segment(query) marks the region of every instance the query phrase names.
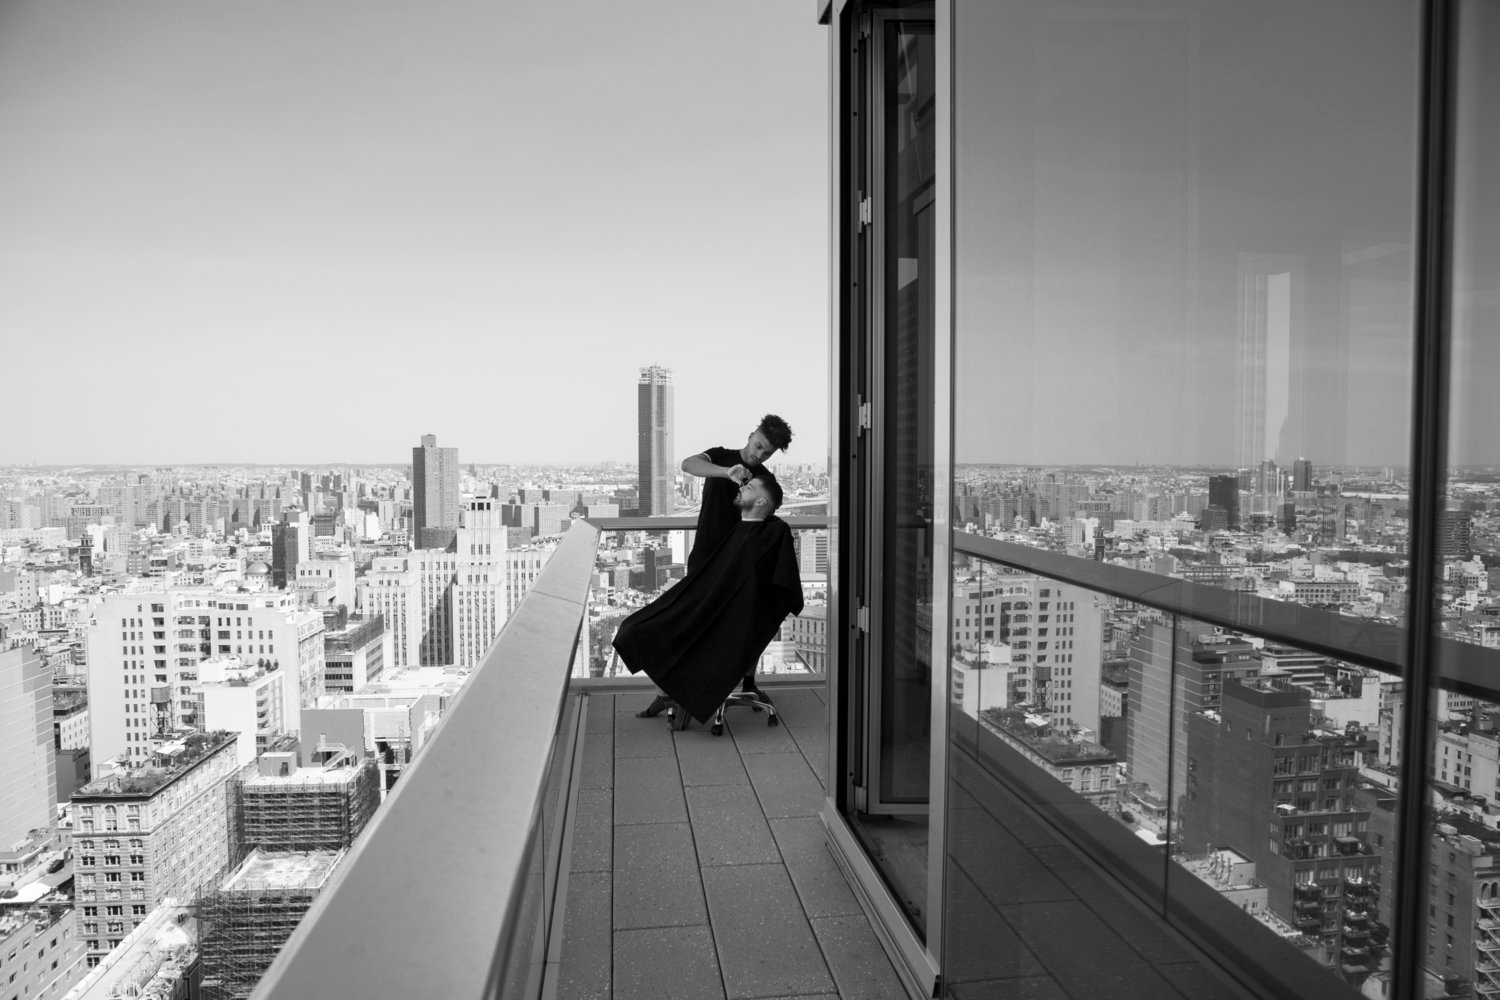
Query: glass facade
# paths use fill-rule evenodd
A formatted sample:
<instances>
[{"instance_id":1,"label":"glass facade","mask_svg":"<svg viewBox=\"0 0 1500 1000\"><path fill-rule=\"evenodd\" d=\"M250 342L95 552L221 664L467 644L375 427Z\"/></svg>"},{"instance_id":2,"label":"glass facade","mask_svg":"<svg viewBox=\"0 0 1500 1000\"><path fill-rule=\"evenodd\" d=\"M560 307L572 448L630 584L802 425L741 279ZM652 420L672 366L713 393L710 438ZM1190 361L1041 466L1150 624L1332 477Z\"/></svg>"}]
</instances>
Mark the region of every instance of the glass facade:
<instances>
[{"instance_id":1,"label":"glass facade","mask_svg":"<svg viewBox=\"0 0 1500 1000\"><path fill-rule=\"evenodd\" d=\"M1491 596L1491 562L1500 565L1494 444L1500 230L1492 178L1500 142L1500 17L1493 3L1401 0L1073 2L1005 0L872 4L830 4L836 88L834 385L840 432L830 620L848 623L829 669L842 713L834 810L868 857L873 887L897 902L892 936L908 935L945 996L979 996L1045 972L1071 996L1113 988L1051 958L1061 913L1075 948L1103 947L1117 925L1099 900L1124 891L1257 995L1500 996L1500 601ZM1040 848L1039 829L1071 846L1074 862Z\"/></svg>"}]
</instances>

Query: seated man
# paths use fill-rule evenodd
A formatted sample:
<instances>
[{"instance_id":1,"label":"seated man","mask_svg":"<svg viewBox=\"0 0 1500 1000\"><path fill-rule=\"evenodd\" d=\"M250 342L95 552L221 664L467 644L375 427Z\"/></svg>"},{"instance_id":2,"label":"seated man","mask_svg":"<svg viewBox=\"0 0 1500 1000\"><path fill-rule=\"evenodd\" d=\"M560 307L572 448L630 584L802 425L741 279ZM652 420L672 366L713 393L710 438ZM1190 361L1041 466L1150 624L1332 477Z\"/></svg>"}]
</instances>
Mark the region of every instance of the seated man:
<instances>
[{"instance_id":1,"label":"seated man","mask_svg":"<svg viewBox=\"0 0 1500 1000\"><path fill-rule=\"evenodd\" d=\"M645 671L663 690L653 707L670 699L681 708L674 719L674 728L685 728L687 715L705 723L754 666L788 614L801 614L803 599L798 564L789 526L774 514L782 500L782 491L772 473L762 471L746 482L735 496L741 519L704 562L665 593L621 622L612 644L631 673Z\"/></svg>"},{"instance_id":2,"label":"seated man","mask_svg":"<svg viewBox=\"0 0 1500 1000\"><path fill-rule=\"evenodd\" d=\"M694 534L694 545L687 558L687 570L690 574L706 559L740 519L736 499L739 488L753 476L764 471L764 465L778 450L786 451L792 439L792 429L779 415L766 414L756 428L750 432L742 449L715 447L685 458L680 465L683 472L703 479L700 510Z\"/></svg>"},{"instance_id":3,"label":"seated man","mask_svg":"<svg viewBox=\"0 0 1500 1000\"><path fill-rule=\"evenodd\" d=\"M693 545L686 562L689 575L701 565L741 520L736 501L739 488L754 475L764 472L763 463L779 451L786 451L792 439L792 429L782 417L767 413L748 436L743 448L713 447L683 460L680 466L683 472L703 479L699 517L693 536ZM654 717L666 707L668 700L663 696L639 713L639 717ZM742 691L758 693L753 666L742 682Z\"/></svg>"}]
</instances>

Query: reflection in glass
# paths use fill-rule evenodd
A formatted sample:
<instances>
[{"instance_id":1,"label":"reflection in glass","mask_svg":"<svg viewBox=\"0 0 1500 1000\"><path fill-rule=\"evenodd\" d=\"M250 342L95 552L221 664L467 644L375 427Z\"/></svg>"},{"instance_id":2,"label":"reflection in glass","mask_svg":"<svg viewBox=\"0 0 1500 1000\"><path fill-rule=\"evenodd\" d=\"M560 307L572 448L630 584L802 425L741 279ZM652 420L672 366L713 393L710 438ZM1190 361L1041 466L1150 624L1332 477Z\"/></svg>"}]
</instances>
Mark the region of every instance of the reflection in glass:
<instances>
[{"instance_id":1,"label":"reflection in glass","mask_svg":"<svg viewBox=\"0 0 1500 1000\"><path fill-rule=\"evenodd\" d=\"M1178 759L1172 857L1180 874L1191 875L1240 905L1256 922L1331 973L1327 988L1359 986L1382 965L1390 923L1379 918L1380 887L1391 880L1395 858L1394 769L1381 755L1381 720L1400 682L1384 675L1243 633L1227 633L1180 622L1179 688L1186 703L1184 755ZM1183 878L1170 880L1172 901L1190 921L1193 898L1179 893Z\"/></svg>"},{"instance_id":2,"label":"reflection in glass","mask_svg":"<svg viewBox=\"0 0 1500 1000\"><path fill-rule=\"evenodd\" d=\"M955 14L955 523L975 532L1299 603L1337 607L1350 616L1402 619L1401 589L1367 568L1399 564L1406 539L1405 466L1409 449L1416 115L1416 6L1403 0L1112 5L961 2Z\"/></svg>"},{"instance_id":3,"label":"reflection in glass","mask_svg":"<svg viewBox=\"0 0 1500 1000\"><path fill-rule=\"evenodd\" d=\"M882 549L886 559L879 590L882 604L881 799L887 802L925 802L927 798L932 637L933 347L931 267L934 217L934 97L933 36L930 24L889 24L885 109L888 236L885 245L885 453Z\"/></svg>"},{"instance_id":4,"label":"reflection in glass","mask_svg":"<svg viewBox=\"0 0 1500 1000\"><path fill-rule=\"evenodd\" d=\"M1399 679L1243 631L1233 631L960 553L953 570L951 758L947 850L950 920L945 969L955 983L983 983L1033 959L1024 941L1026 913L1015 901L1042 885L1045 899L1093 902L1040 829L1050 823L1086 855L1156 902L1153 908L1186 926L1212 926L1265 962L1283 963L1320 996L1353 996L1387 953L1391 905L1382 890L1394 858L1395 734L1399 733ZM1129 929L1098 927L1089 933L1132 940ZM1091 700L1067 700L1068 687L1091 689ZM970 931L973 920L990 927L987 941Z\"/></svg>"},{"instance_id":5,"label":"reflection in glass","mask_svg":"<svg viewBox=\"0 0 1500 1000\"><path fill-rule=\"evenodd\" d=\"M1401 704L1399 679L1276 643L1254 632L1265 602L1302 604L1317 635L1354 635L1317 624L1318 611L1388 628L1405 622L1416 199L1419 5L1400 0L1158 4L957 0L954 16L954 524L958 531L1243 594L1211 625L1189 619L1187 607L1123 609L1103 602L1106 657L1118 657L1126 711L1098 742L1120 755L1117 824L1137 837L1114 861L1175 922L1196 927L1204 907L1230 903L1246 916L1245 939L1286 940L1330 996L1389 982L1381 936L1397 903L1378 889L1393 858Z\"/></svg>"},{"instance_id":6,"label":"reflection in glass","mask_svg":"<svg viewBox=\"0 0 1500 1000\"><path fill-rule=\"evenodd\" d=\"M1500 12L1493 3L1458 3L1455 133L1454 204L1452 212L1451 345L1445 494L1434 564L1437 689L1433 693L1436 728L1427 801L1433 804L1429 827L1427 904L1414 931L1426 935L1425 970L1429 982L1467 984L1475 997L1500 998L1500 737L1500 614L1492 568L1500 564L1500 523L1495 519L1500 484L1500 397L1493 384L1500 361L1500 195L1494 183L1500 166L1500 65L1494 57L1500 45ZM1494 692L1489 698L1474 698L1475 684Z\"/></svg>"},{"instance_id":7,"label":"reflection in glass","mask_svg":"<svg viewBox=\"0 0 1500 1000\"><path fill-rule=\"evenodd\" d=\"M931 750L933 607L934 386L935 68L930 4L903 9L901 17L924 16L925 20L876 19L871 97L880 125L875 198L878 204L877 249L868 283L876 289L871 306L877 318L868 343L872 383L866 391L878 402L873 461L867 467L866 499L877 556L869 582L871 629L868 702L859 709L868 715L869 746L863 747L863 784L850 820L919 935L926 933L928 893L929 765Z\"/></svg>"}]
</instances>

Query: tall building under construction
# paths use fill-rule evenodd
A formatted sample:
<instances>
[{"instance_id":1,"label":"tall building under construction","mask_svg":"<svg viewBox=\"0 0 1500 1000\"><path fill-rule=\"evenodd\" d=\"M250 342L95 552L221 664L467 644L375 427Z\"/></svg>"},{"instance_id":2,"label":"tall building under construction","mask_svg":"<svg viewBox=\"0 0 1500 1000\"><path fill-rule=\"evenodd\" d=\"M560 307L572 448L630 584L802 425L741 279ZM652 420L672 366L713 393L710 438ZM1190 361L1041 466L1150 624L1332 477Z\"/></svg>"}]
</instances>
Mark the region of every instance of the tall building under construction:
<instances>
[{"instance_id":1,"label":"tall building under construction","mask_svg":"<svg viewBox=\"0 0 1500 1000\"><path fill-rule=\"evenodd\" d=\"M204 1000L241 1000L249 995L380 803L379 773L374 760L344 754L317 768L299 768L295 752L268 752L234 782L232 794L237 843L249 855L215 890L199 902Z\"/></svg>"},{"instance_id":2,"label":"tall building under construction","mask_svg":"<svg viewBox=\"0 0 1500 1000\"><path fill-rule=\"evenodd\" d=\"M321 768L299 768L296 753L265 753L259 759L255 773L237 779L233 792L238 830L237 842L243 850L282 851L336 850L350 846L380 803L379 774L374 760L334 759Z\"/></svg>"},{"instance_id":3,"label":"tall building under construction","mask_svg":"<svg viewBox=\"0 0 1500 1000\"><path fill-rule=\"evenodd\" d=\"M199 922L206 929L200 947L203 976L200 995L205 1000L243 1000L251 995L260 979L343 858L345 850L285 851L255 851L215 891L199 902Z\"/></svg>"}]
</instances>

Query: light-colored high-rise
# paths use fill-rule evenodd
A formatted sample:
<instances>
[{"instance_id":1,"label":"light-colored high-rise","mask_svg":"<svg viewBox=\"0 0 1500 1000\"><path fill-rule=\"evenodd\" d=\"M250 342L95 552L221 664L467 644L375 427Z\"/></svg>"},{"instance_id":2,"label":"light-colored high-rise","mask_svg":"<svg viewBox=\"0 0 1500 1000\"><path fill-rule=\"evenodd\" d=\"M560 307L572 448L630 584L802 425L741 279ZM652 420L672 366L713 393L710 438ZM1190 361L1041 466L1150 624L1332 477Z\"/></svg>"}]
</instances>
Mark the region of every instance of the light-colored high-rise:
<instances>
[{"instance_id":1,"label":"light-colored high-rise","mask_svg":"<svg viewBox=\"0 0 1500 1000\"><path fill-rule=\"evenodd\" d=\"M369 572L356 582L360 612L367 617L382 616L391 638L391 667L396 668L415 666L420 662L419 652L424 626L419 576L415 559L410 556L388 556L375 558Z\"/></svg>"},{"instance_id":2,"label":"light-colored high-rise","mask_svg":"<svg viewBox=\"0 0 1500 1000\"><path fill-rule=\"evenodd\" d=\"M1099 688L1102 674L1104 613L1091 591L1020 573L998 574L984 581L974 580L955 586L953 600L953 636L958 647L974 650L969 659L977 663L994 660L994 645L1009 646L1006 704L1026 703L1049 719L1049 725L1058 729L1080 728L1096 733L1100 727Z\"/></svg>"},{"instance_id":3,"label":"light-colored high-rise","mask_svg":"<svg viewBox=\"0 0 1500 1000\"><path fill-rule=\"evenodd\" d=\"M200 726L198 696L194 689L200 662L215 656L239 656L245 663L276 665L284 678L286 705L310 704L321 691L324 620L317 612L299 610L289 594L222 592L212 588L176 588L168 590L111 595L95 608L87 631L91 756L97 775L102 764L124 753L133 766L148 759L152 734L187 726Z\"/></svg>"},{"instance_id":4,"label":"light-colored high-rise","mask_svg":"<svg viewBox=\"0 0 1500 1000\"><path fill-rule=\"evenodd\" d=\"M674 448L674 390L671 369L653 365L641 369L638 386L638 507L640 516L670 515L675 509L673 460Z\"/></svg>"},{"instance_id":5,"label":"light-colored high-rise","mask_svg":"<svg viewBox=\"0 0 1500 1000\"><path fill-rule=\"evenodd\" d=\"M371 572L358 581L360 608L366 616L384 615L392 637L393 667L453 665L470 668L476 666L508 616L507 592L512 569L507 557L507 533L501 517L501 504L492 497L465 498L459 526L455 529L453 543L445 549L415 549L405 557L384 557L374 560Z\"/></svg>"},{"instance_id":6,"label":"light-colored high-rise","mask_svg":"<svg viewBox=\"0 0 1500 1000\"><path fill-rule=\"evenodd\" d=\"M237 763L242 766L251 763L279 733L300 732L300 709L294 687L280 668L270 666L262 657L259 662L231 655L205 660L198 665L198 680L190 686L200 702L199 717L202 728L238 733Z\"/></svg>"},{"instance_id":7,"label":"light-colored high-rise","mask_svg":"<svg viewBox=\"0 0 1500 1000\"><path fill-rule=\"evenodd\" d=\"M513 549L506 552L505 570L506 580L506 615L513 613L520 602L537 578L558 544L554 541L533 544L519 549Z\"/></svg>"},{"instance_id":8,"label":"light-colored high-rise","mask_svg":"<svg viewBox=\"0 0 1500 1000\"><path fill-rule=\"evenodd\" d=\"M507 533L501 519L498 500L489 497L467 499L463 507L461 524L457 532L455 552L457 559L452 588L452 662L461 667L473 668L477 666L507 618L506 583Z\"/></svg>"},{"instance_id":9,"label":"light-colored high-rise","mask_svg":"<svg viewBox=\"0 0 1500 1000\"><path fill-rule=\"evenodd\" d=\"M0 652L0 851L8 850L25 840L30 830L47 828L52 820L55 783L55 758L53 748L53 706L51 673L38 653L27 645Z\"/></svg>"}]
</instances>

